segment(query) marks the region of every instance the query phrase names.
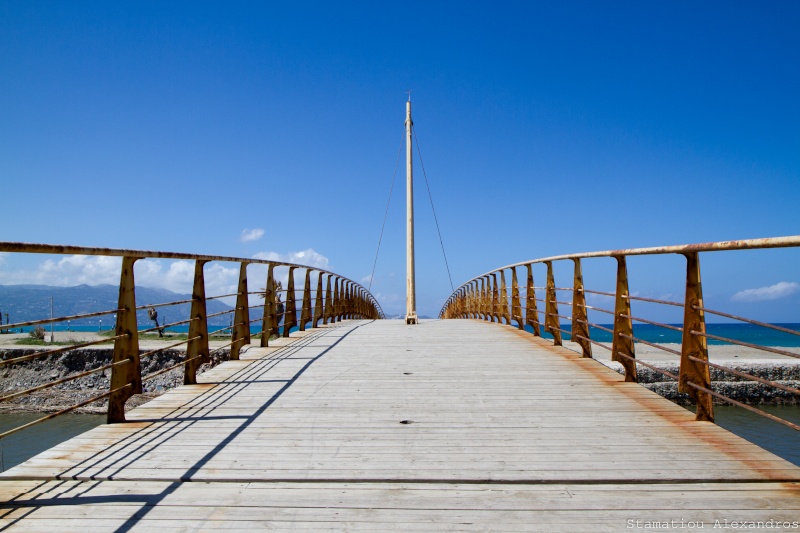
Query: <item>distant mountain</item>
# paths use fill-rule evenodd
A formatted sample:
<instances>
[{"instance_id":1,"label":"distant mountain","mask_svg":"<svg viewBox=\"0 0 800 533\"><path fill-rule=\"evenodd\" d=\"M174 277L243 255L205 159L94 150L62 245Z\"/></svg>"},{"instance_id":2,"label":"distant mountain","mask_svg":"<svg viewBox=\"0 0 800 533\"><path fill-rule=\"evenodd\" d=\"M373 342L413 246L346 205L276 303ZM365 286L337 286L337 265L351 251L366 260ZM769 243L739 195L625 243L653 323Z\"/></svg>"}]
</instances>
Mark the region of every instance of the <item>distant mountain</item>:
<instances>
[{"instance_id":1,"label":"distant mountain","mask_svg":"<svg viewBox=\"0 0 800 533\"><path fill-rule=\"evenodd\" d=\"M11 323L44 319L50 317L50 298L53 298L54 316L69 316L116 309L118 300L118 287L110 285L63 287L36 285L0 285L0 311L3 315L3 324L7 312ZM140 306L178 301L191 300L191 295L175 293L167 290L142 287L136 287L136 305ZM190 302L173 306L157 308L159 324L176 322L189 318L191 306ZM100 316L71 321L71 326L101 326L105 329L110 328L114 320L112 315ZM212 314L232 309L232 307L218 300L208 300L207 305L207 313ZM232 317L231 313L208 319L210 325L222 327L230 324ZM136 313L141 328L148 324L152 325L146 310L141 310Z\"/></svg>"}]
</instances>

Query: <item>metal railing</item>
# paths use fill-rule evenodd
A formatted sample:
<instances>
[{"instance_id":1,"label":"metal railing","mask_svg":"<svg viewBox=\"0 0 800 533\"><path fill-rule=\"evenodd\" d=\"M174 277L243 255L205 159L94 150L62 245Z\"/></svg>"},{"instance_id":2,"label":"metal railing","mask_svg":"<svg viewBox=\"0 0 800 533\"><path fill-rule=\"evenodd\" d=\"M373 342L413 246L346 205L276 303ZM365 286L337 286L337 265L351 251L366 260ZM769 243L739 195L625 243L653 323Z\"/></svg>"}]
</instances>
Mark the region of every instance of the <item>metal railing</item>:
<instances>
[{"instance_id":1,"label":"metal railing","mask_svg":"<svg viewBox=\"0 0 800 533\"><path fill-rule=\"evenodd\" d=\"M2 330L6 331L28 327L114 315L115 334L95 340L40 350L33 353L0 360L0 368L66 353L75 350L113 341L113 355L110 363L29 388L0 394L0 402L6 401L92 375L110 371L109 390L27 424L0 433L0 439L33 425L93 403L108 398L107 419L109 423L125 421L125 404L133 395L143 393L142 383L159 375L180 367L184 368L184 384L195 384L199 366L211 362L211 356L226 349L230 350L229 359L238 360L242 346L252 343L252 337L260 337L260 346L267 347L272 335L288 337L294 328L301 330L348 319L382 319L384 314L375 298L359 283L324 269L279 261L181 253L6 242L0 242L0 252L19 254L42 254L121 257L120 278L117 308L108 310L3 324ZM143 259L173 259L194 261L192 299L136 306L134 263ZM209 261L239 264L238 290L229 294L206 296L204 268ZM183 320L140 329L136 311L187 304L191 306L189 317ZM188 325L187 339L145 352L139 350L139 334ZM185 345L185 357L178 363L142 377L142 362L155 355ZM262 291L249 292L247 270L249 265L265 265L267 269L266 284ZM207 301L233 297L237 299L234 308L207 314ZM230 326L209 332L209 318L231 315ZM228 335L231 341L213 350L209 349L209 336ZM275 268L287 268L287 287L278 290ZM252 295L262 295L264 304L251 306L248 298ZM304 273L303 289L295 289L295 275ZM251 320L250 311L254 308L262 308L262 317ZM261 322L261 332L251 334L251 325ZM281 293L285 296L285 303L275 296ZM312 290L312 272L315 278L316 288Z\"/></svg>"},{"instance_id":2,"label":"metal railing","mask_svg":"<svg viewBox=\"0 0 800 533\"><path fill-rule=\"evenodd\" d=\"M706 252L800 247L800 236L784 237L607 251L564 255L526 261L502 267L473 278L457 288L446 301L440 313L440 318L473 318L512 325L513 321L520 330L529 325L536 336L542 336L541 315L544 323L544 331L552 336L554 345L562 345L562 332L578 344L583 357L592 357L592 345L611 351L611 359L622 365L626 381L637 382L637 365L641 365L678 382L678 391L687 394L696 405L696 420L714 421L713 399L733 404L798 430L800 426L714 391L711 381L710 368L789 393L796 402L800 389L789 384L763 378L708 361L708 339L719 341L792 358L800 358L800 353L711 334L706 331L705 315L710 314L797 336L799 331L704 307L698 254ZM631 256L678 254L686 257L685 297L683 302L635 296L629 292L627 257ZM591 290L584 288L581 260L589 258L614 258L616 262L616 288L614 292ZM680 327L632 315L631 301L641 301L666 306L676 306L683 309L683 322ZM681 347L679 351L634 336L633 321L681 332ZM635 358L634 343L643 343L680 358L678 375ZM572 260L574 273L572 287L556 287L552 263ZM586 293L614 298L613 310L586 304ZM546 285L534 286L532 267L535 263L546 266ZM612 317L613 328L590 322L588 318L588 310ZM523 266L528 271L524 306L520 294L517 270ZM612 333L611 346L591 338L590 328ZM571 316L559 314L559 304L571 307ZM562 301L557 298L560 291L571 293L571 301ZM510 299L505 274L509 270L512 276ZM571 322L571 330L562 329L560 318ZM545 299L537 298L537 290L544 291ZM538 309L538 304L544 304L544 311Z\"/></svg>"}]
</instances>

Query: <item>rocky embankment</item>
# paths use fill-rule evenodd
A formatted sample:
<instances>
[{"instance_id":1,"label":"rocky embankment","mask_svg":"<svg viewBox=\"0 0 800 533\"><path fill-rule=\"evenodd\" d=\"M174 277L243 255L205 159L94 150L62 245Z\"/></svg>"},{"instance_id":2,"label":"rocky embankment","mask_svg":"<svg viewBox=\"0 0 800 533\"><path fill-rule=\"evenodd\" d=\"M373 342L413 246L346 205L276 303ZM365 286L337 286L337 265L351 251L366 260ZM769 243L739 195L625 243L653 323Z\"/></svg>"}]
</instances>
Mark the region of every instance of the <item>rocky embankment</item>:
<instances>
[{"instance_id":1,"label":"rocky embankment","mask_svg":"<svg viewBox=\"0 0 800 533\"><path fill-rule=\"evenodd\" d=\"M712 390L740 402L748 404L795 405L799 402L797 395L771 386L737 376L711 367ZM800 388L800 365L788 363L728 363L725 367L795 388ZM651 369L639 366L637 373L640 384L677 403L684 405L693 403L687 394L678 392L677 382ZM661 362L655 364L650 362L656 366L675 375L679 373L678 365ZM622 373L621 364L614 369ZM726 403L721 400L715 398L715 403Z\"/></svg>"},{"instance_id":2,"label":"rocky embankment","mask_svg":"<svg viewBox=\"0 0 800 533\"><path fill-rule=\"evenodd\" d=\"M0 367L0 396L6 396L15 392L36 387L109 364L112 358L112 349L78 349L63 353ZM56 412L109 391L111 369L103 371L63 383L0 403L0 412L25 411ZM183 365L143 382L143 394L134 396L126 403L126 410L140 405L183 383ZM145 358L141 361L143 378L153 373L179 363L185 358L185 351L168 350ZM0 359L5 360L35 353L42 350L30 349L1 349ZM105 413L108 399L102 399L80 408L75 412L94 413ZM203 364L197 372L201 373L229 358L229 350L222 350L212 355L212 364Z\"/></svg>"}]
</instances>

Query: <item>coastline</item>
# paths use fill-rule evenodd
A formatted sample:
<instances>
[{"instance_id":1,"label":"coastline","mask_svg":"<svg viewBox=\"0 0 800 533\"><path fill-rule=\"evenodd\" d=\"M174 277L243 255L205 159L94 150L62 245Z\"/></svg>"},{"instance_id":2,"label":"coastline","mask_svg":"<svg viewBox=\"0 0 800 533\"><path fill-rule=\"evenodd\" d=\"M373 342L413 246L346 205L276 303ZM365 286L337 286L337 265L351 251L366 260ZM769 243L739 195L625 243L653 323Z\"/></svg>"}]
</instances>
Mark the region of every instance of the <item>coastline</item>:
<instances>
[{"instance_id":1,"label":"coastline","mask_svg":"<svg viewBox=\"0 0 800 533\"><path fill-rule=\"evenodd\" d=\"M113 344L108 343L77 349L7 366L0 367L0 396L35 387L110 363L113 355ZM15 398L0 403L0 414L40 412L51 413L60 411L108 391L110 380L110 369ZM175 387L183 384L183 367L178 367L143 382L143 393L132 396L126 403L126 411L148 402ZM142 377L176 364L185 358L185 346L164 351L142 360ZM46 350L48 346L15 345L15 340L22 338L28 338L28 334L2 334L0 338L0 361ZM56 332L55 340L59 342L86 343L106 338L93 332ZM102 414L106 412L108 399L104 398L72 411L78 413ZM212 355L212 363L202 365L198 370L199 375L229 358L230 349L223 349ZM165 337L165 340L141 340L140 354L171 344L175 341ZM209 345L212 352L227 342L211 340Z\"/></svg>"},{"instance_id":2,"label":"coastline","mask_svg":"<svg viewBox=\"0 0 800 533\"><path fill-rule=\"evenodd\" d=\"M709 362L796 388L800 388L800 359L761 351L746 347L734 345L709 345ZM756 405L797 405L800 399L797 395L717 369L711 368L712 389L739 402ZM678 404L689 405L693 403L688 395L678 392L676 382L668 377L640 364L636 370L639 383ZM678 374L680 357L648 345L636 343L634 351L637 359L674 374ZM596 346L592 347L593 359L621 374L623 370L622 363L611 361L610 343L607 350ZM570 341L564 341L564 347L580 353L580 346ZM682 346L678 344L662 344L661 346L680 352ZM795 353L800 357L800 347L780 348ZM715 398L714 404L728 404Z\"/></svg>"}]
</instances>

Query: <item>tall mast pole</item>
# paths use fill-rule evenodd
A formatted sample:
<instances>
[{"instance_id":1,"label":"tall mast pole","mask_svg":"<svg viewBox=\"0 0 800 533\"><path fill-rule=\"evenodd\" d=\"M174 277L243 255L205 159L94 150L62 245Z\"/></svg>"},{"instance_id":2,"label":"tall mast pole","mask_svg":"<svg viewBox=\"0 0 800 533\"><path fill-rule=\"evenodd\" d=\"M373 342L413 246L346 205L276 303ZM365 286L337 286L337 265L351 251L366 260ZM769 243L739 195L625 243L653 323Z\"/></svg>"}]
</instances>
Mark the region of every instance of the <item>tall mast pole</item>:
<instances>
[{"instance_id":1,"label":"tall mast pole","mask_svg":"<svg viewBox=\"0 0 800 533\"><path fill-rule=\"evenodd\" d=\"M412 128L413 124L411 116L411 99L409 94L409 99L406 106L406 122L405 120L407 148L406 152L407 160L407 271L407 303L406 324L417 324L415 289L415 270L414 247L414 226L413 193L412 152Z\"/></svg>"}]
</instances>

